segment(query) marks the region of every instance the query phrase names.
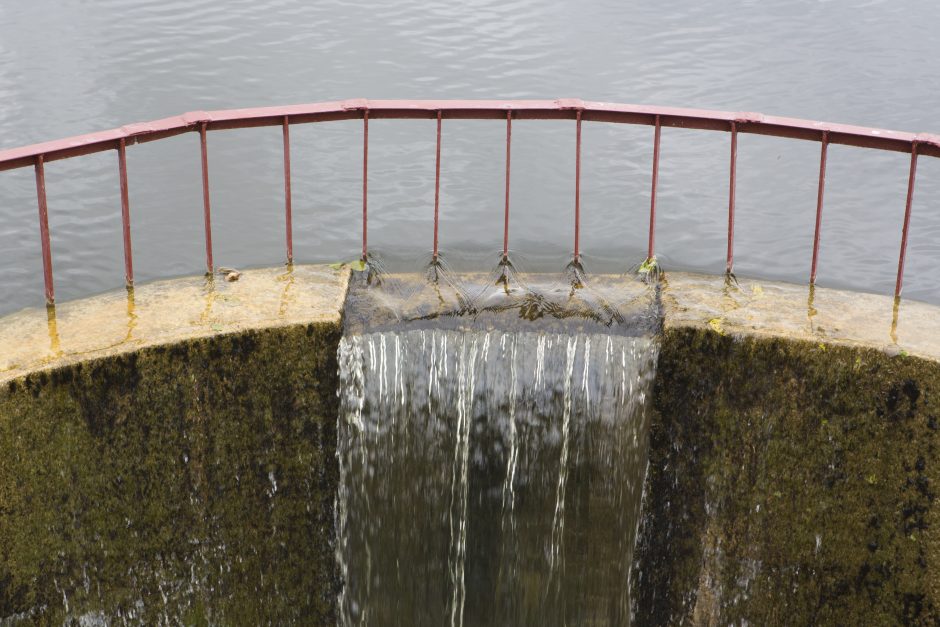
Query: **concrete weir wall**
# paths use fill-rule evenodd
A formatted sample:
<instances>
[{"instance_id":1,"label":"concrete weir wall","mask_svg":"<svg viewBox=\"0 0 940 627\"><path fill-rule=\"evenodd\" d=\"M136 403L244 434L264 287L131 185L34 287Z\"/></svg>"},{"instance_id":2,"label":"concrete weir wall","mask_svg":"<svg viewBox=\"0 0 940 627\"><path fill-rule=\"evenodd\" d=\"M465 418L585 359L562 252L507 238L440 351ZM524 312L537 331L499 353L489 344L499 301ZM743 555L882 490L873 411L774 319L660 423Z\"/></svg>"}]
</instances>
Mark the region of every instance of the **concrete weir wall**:
<instances>
[{"instance_id":1,"label":"concrete weir wall","mask_svg":"<svg viewBox=\"0 0 940 627\"><path fill-rule=\"evenodd\" d=\"M664 329L654 392L655 415L650 434L650 459L639 539L635 591L638 624L868 625L936 624L940 618L940 511L935 503L940 483L940 328L940 310L919 303L897 310L889 298L829 290L816 290L747 281L730 287L717 278L678 274L664 290Z\"/></svg>"},{"instance_id":2,"label":"concrete weir wall","mask_svg":"<svg viewBox=\"0 0 940 627\"><path fill-rule=\"evenodd\" d=\"M131 350L105 345L90 359L68 351L76 345L83 351L122 330L112 330L105 312L116 306L124 314L124 298L63 306L57 329L62 363L0 382L0 618L12 616L45 624L94 623L99 612L141 624L333 624L338 581L334 566L333 502L339 475L336 459L337 356L346 273L324 269L297 269L288 280L279 272L260 271L236 283L206 283L202 278L158 284L137 289ZM29 335L31 317L21 315L10 322L18 336L4 336L22 364L31 358L16 338ZM169 324L187 329L170 342L160 331ZM44 351L50 340L38 331L32 341Z\"/></svg>"},{"instance_id":3,"label":"concrete weir wall","mask_svg":"<svg viewBox=\"0 0 940 627\"><path fill-rule=\"evenodd\" d=\"M651 431L650 462L638 552L639 572L636 589L639 624L756 625L804 624L866 625L935 624L940 618L940 511L935 503L940 481L940 368L936 362L913 357L889 356L880 351L761 337L734 338L704 329L668 329L663 338L655 390L657 413Z\"/></svg>"},{"instance_id":4,"label":"concrete weir wall","mask_svg":"<svg viewBox=\"0 0 940 627\"><path fill-rule=\"evenodd\" d=\"M342 332L341 313L348 273L343 269L301 265L291 269L248 271L235 283L197 278L165 282L60 306L55 317L31 311L0 319L0 616L60 624L65 617L120 613L134 622L157 623L171 606L178 622L304 622L332 625L338 580L333 555L333 501L336 489L337 346ZM745 281L729 286L720 278L671 273L662 291L664 314L645 500L633 579L638 624L863 624L936 623L940 618L940 527L936 524L940 409L940 310L866 295Z\"/></svg>"},{"instance_id":5,"label":"concrete weir wall","mask_svg":"<svg viewBox=\"0 0 940 627\"><path fill-rule=\"evenodd\" d=\"M312 324L203 338L72 365L11 382L0 400L0 566L0 614L9 615L62 604L60 589L85 579L105 582L103 600L96 589L68 602L86 610L104 600L108 614L118 608L150 625L160 621L160 594L172 596L174 605L190 607L182 617L188 624L212 617L254 623L311 617L328 622L337 587L332 565L333 501L336 485L336 347L340 333L336 324ZM190 578L206 583L214 598L189 597ZM276 605L264 602L278 596Z\"/></svg>"}]
</instances>

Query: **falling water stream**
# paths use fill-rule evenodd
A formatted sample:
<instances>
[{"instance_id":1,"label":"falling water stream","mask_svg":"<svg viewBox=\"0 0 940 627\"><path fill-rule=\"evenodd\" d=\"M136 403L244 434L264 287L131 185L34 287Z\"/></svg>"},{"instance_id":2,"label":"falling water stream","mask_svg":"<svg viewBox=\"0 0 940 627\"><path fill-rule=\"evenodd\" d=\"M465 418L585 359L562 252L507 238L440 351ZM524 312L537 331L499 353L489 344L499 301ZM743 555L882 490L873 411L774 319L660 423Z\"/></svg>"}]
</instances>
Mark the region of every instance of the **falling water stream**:
<instances>
[{"instance_id":1,"label":"falling water stream","mask_svg":"<svg viewBox=\"0 0 940 627\"><path fill-rule=\"evenodd\" d=\"M648 401L658 346L653 335L604 332L593 327L562 332L536 324L518 325L511 314L453 328L406 327L346 335L340 345L339 487L336 510L337 558L342 582L338 611L341 625L565 625L629 625L632 556L647 462Z\"/></svg>"}]
</instances>

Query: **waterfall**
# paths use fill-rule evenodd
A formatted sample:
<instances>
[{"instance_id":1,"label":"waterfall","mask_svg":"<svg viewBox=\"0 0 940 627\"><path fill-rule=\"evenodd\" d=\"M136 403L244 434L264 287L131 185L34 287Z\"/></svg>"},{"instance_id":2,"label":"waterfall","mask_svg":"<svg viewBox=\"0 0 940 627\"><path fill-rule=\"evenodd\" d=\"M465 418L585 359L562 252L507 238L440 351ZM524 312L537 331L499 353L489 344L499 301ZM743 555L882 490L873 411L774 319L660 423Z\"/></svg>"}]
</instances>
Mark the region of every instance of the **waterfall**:
<instances>
[{"instance_id":1,"label":"waterfall","mask_svg":"<svg viewBox=\"0 0 940 627\"><path fill-rule=\"evenodd\" d=\"M339 349L341 410L338 439L340 482L336 504L337 560L343 583L337 606L341 625L379 625L628 624L630 619L629 577L646 465L649 393L658 347L655 338L579 332L563 333L527 330L405 328L344 336Z\"/></svg>"}]
</instances>

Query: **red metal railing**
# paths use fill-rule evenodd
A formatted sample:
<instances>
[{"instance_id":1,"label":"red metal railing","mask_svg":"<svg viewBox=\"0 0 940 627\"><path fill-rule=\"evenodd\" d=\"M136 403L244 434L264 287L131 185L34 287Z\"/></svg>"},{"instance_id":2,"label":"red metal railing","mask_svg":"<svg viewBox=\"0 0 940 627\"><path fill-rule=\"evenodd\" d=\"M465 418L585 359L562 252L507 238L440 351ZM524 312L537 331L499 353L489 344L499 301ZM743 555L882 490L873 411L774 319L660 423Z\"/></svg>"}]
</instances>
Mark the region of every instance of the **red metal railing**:
<instances>
[{"instance_id":1,"label":"red metal railing","mask_svg":"<svg viewBox=\"0 0 940 627\"><path fill-rule=\"evenodd\" d=\"M50 305L55 302L44 171L44 163L112 149L118 152L126 283L133 285L133 265L125 149L128 144L144 143L192 131L199 132L203 192L206 268L211 273L213 269L207 131L281 125L284 151L286 250L287 261L293 260L289 125L351 119L363 119L362 257L368 258L368 127L370 119L437 119L433 255L437 258L440 190L440 157L442 122L447 119L506 119L505 199L502 259L509 257L509 204L512 120L548 119L576 121L574 260L580 257L580 205L581 127L583 121L648 125L654 127L654 140L649 227L648 260L655 258L655 226L661 131L663 126L730 132L729 202L728 207L727 272L733 271L737 143L739 132L821 142L821 153L810 285L816 282L828 145L836 144L907 153L911 158L895 292L896 297L901 294L918 155L940 157L940 135L908 133L747 113L743 113L566 100L466 101L355 100L275 107L187 113L183 115L60 140L0 151L0 171L30 166L35 168L46 301Z\"/></svg>"}]
</instances>

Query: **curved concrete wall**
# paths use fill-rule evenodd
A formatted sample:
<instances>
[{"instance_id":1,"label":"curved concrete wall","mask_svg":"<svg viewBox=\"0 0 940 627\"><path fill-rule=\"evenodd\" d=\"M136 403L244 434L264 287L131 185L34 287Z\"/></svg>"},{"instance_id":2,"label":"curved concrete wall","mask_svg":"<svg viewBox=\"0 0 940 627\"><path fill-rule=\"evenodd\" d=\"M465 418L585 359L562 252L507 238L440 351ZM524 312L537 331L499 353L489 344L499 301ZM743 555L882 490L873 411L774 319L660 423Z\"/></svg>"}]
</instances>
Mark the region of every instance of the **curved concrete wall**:
<instances>
[{"instance_id":1,"label":"curved concrete wall","mask_svg":"<svg viewBox=\"0 0 940 627\"><path fill-rule=\"evenodd\" d=\"M333 554L333 502L339 475L336 461L337 369L336 352L341 334L341 310L348 273L328 266L252 270L233 283L199 277L161 282L58 306L53 317L43 310L22 312L0 321L0 619L12 616L42 624L100 623L100 616L121 617L138 624L282 624L290 621L333 624L337 577Z\"/></svg>"},{"instance_id":2,"label":"curved concrete wall","mask_svg":"<svg viewBox=\"0 0 940 627\"><path fill-rule=\"evenodd\" d=\"M730 337L708 328L668 329L663 337L654 396L657 411L651 427L650 463L639 544L635 592L639 624L777 624L850 625L933 624L940 619L940 530L936 500L940 477L940 365L934 361L866 348L837 346L770 337Z\"/></svg>"},{"instance_id":3,"label":"curved concrete wall","mask_svg":"<svg viewBox=\"0 0 940 627\"><path fill-rule=\"evenodd\" d=\"M249 271L235 284L189 279L138 289L134 299L116 295L59 307L57 319L28 311L0 322L0 615L54 622L76 612L118 611L141 622L156 622L170 606L177 621L333 622L337 581L333 553L333 501L337 484L335 449L337 363L346 273L331 267ZM644 515L634 579L638 624L845 623L935 622L940 616L940 586L931 573L940 560L940 535L935 531L940 374L940 318L936 308L862 295L753 282L727 285L721 279L671 274L663 292L664 318ZM98 580L107 593L82 583Z\"/></svg>"}]
</instances>

